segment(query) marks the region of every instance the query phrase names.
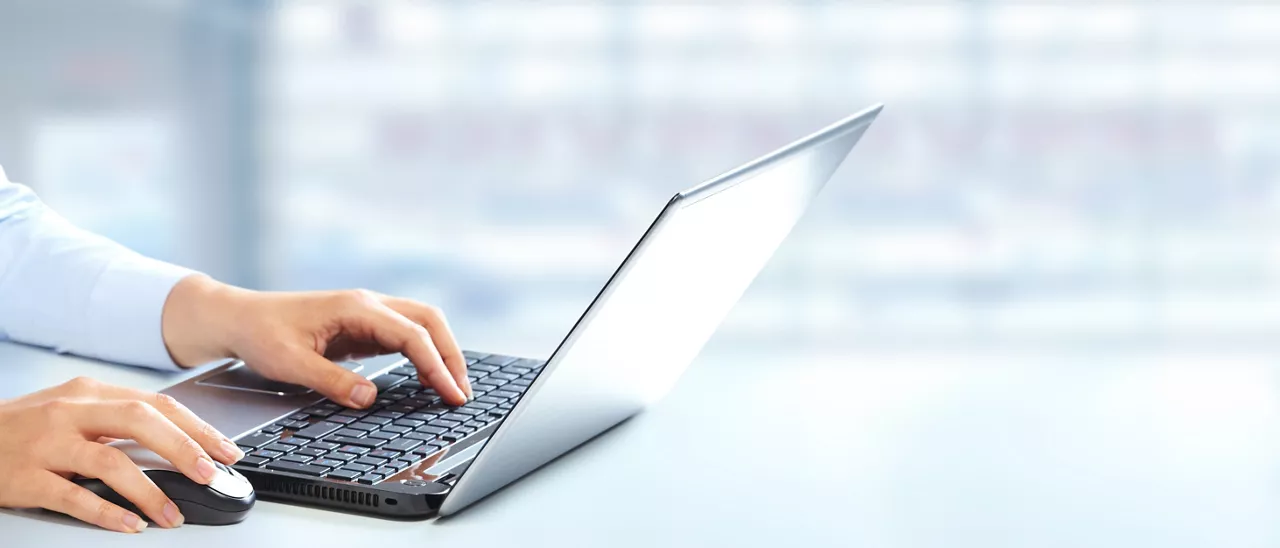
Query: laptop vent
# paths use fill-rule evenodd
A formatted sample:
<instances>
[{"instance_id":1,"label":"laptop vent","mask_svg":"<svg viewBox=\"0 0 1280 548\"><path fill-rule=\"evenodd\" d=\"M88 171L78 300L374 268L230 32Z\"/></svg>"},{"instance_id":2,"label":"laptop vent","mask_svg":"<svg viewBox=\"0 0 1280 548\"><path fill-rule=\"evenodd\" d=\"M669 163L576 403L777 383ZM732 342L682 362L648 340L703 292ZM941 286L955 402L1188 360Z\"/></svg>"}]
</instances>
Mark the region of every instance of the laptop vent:
<instances>
[{"instance_id":1,"label":"laptop vent","mask_svg":"<svg viewBox=\"0 0 1280 548\"><path fill-rule=\"evenodd\" d=\"M262 491L283 495L296 500L321 500L341 505L374 508L379 507L381 501L377 494L331 486L303 483L280 478L266 478L266 482L255 487Z\"/></svg>"}]
</instances>

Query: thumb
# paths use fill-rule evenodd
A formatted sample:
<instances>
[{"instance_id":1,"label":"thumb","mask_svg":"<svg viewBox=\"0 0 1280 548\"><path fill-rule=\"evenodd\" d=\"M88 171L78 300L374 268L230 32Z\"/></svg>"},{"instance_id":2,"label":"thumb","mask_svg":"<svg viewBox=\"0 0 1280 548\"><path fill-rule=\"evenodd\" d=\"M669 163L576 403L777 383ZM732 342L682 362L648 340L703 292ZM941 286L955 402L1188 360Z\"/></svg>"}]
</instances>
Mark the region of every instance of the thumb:
<instances>
[{"instance_id":1,"label":"thumb","mask_svg":"<svg viewBox=\"0 0 1280 548\"><path fill-rule=\"evenodd\" d=\"M319 392L335 402L351 408L365 408L373 404L376 399L377 392L374 384L363 377L344 368L317 353L305 353L300 368L293 368L291 382L302 384Z\"/></svg>"}]
</instances>

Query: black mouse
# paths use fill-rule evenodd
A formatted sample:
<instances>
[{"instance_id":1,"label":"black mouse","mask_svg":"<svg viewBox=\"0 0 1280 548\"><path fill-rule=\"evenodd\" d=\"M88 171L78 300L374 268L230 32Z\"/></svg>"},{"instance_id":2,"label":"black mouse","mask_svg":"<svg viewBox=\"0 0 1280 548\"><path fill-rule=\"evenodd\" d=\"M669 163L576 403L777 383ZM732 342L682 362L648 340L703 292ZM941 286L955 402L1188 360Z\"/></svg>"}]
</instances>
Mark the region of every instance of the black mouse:
<instances>
[{"instance_id":1,"label":"black mouse","mask_svg":"<svg viewBox=\"0 0 1280 548\"><path fill-rule=\"evenodd\" d=\"M218 471L209 485L201 485L188 478L162 457L132 441L121 441L110 444L125 452L164 493L172 500L184 517L184 523L206 525L224 525L237 523L245 519L255 503L256 496L252 486L247 479L231 467L215 462ZM147 517L136 506L99 479L77 478L75 482L106 500L142 517Z\"/></svg>"}]
</instances>

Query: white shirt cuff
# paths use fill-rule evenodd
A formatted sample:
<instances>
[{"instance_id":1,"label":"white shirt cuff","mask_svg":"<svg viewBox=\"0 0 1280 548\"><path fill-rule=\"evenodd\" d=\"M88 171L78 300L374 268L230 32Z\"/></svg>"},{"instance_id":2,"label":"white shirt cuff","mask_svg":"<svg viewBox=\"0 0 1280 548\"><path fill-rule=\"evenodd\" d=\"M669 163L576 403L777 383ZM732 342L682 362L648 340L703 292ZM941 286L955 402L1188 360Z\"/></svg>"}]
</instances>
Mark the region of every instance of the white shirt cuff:
<instances>
[{"instance_id":1,"label":"white shirt cuff","mask_svg":"<svg viewBox=\"0 0 1280 548\"><path fill-rule=\"evenodd\" d=\"M170 292L179 281L195 273L191 270L126 252L110 262L97 279L89 300L87 332L91 355L105 360L167 370L178 370L163 340L162 327L162 314Z\"/></svg>"}]
</instances>

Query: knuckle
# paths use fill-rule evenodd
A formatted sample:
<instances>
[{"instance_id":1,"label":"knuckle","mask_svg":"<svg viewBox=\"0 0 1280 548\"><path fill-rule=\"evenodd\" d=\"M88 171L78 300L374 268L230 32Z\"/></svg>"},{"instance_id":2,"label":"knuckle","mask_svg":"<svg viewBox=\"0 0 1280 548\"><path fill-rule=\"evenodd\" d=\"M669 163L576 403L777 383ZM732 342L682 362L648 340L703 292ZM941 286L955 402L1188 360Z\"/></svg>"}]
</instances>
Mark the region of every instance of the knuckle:
<instances>
[{"instance_id":1,"label":"knuckle","mask_svg":"<svg viewBox=\"0 0 1280 548\"><path fill-rule=\"evenodd\" d=\"M52 423L64 424L71 420L75 408L77 404L71 400L63 398L57 398L48 401L40 406L40 411L45 421Z\"/></svg>"},{"instance_id":2,"label":"knuckle","mask_svg":"<svg viewBox=\"0 0 1280 548\"><path fill-rule=\"evenodd\" d=\"M352 289L345 292L347 301L354 305L363 306L368 306L379 302L376 295L372 292L366 289Z\"/></svg>"},{"instance_id":3,"label":"knuckle","mask_svg":"<svg viewBox=\"0 0 1280 548\"><path fill-rule=\"evenodd\" d=\"M58 489L56 497L62 507L71 508L81 506L84 495L83 491L75 485L70 483L63 483Z\"/></svg>"},{"instance_id":4,"label":"knuckle","mask_svg":"<svg viewBox=\"0 0 1280 548\"><path fill-rule=\"evenodd\" d=\"M436 319L443 321L445 318L445 313L443 309L437 306L428 304L424 306L427 314Z\"/></svg>"},{"instance_id":5,"label":"knuckle","mask_svg":"<svg viewBox=\"0 0 1280 548\"><path fill-rule=\"evenodd\" d=\"M134 400L121 402L121 411L123 415L135 419L144 419L149 418L155 412L155 408L143 402Z\"/></svg>"},{"instance_id":6,"label":"knuckle","mask_svg":"<svg viewBox=\"0 0 1280 548\"><path fill-rule=\"evenodd\" d=\"M210 424L203 421L198 428L198 435L206 439L215 440L221 440L224 436Z\"/></svg>"},{"instance_id":7,"label":"knuckle","mask_svg":"<svg viewBox=\"0 0 1280 548\"><path fill-rule=\"evenodd\" d=\"M97 446L101 448L95 451L90 451L89 456L93 464L100 470L104 472L113 472L122 470L133 463L128 456L121 451L112 447L102 446Z\"/></svg>"},{"instance_id":8,"label":"knuckle","mask_svg":"<svg viewBox=\"0 0 1280 548\"><path fill-rule=\"evenodd\" d=\"M198 456L203 454L203 450L199 444L189 437L184 435L178 440L176 449L179 454L184 454L194 456Z\"/></svg>"},{"instance_id":9,"label":"knuckle","mask_svg":"<svg viewBox=\"0 0 1280 548\"><path fill-rule=\"evenodd\" d=\"M113 511L114 505L106 500L100 499L96 501L96 507L95 513L100 521L101 522L105 522Z\"/></svg>"},{"instance_id":10,"label":"knuckle","mask_svg":"<svg viewBox=\"0 0 1280 548\"><path fill-rule=\"evenodd\" d=\"M156 394L154 398L153 407L158 411L167 415L182 411L185 407L173 397L166 394Z\"/></svg>"},{"instance_id":11,"label":"knuckle","mask_svg":"<svg viewBox=\"0 0 1280 548\"><path fill-rule=\"evenodd\" d=\"M63 386L67 391L73 394L89 394L96 390L99 385L98 381L89 377L83 376L78 376L64 383Z\"/></svg>"}]
</instances>

